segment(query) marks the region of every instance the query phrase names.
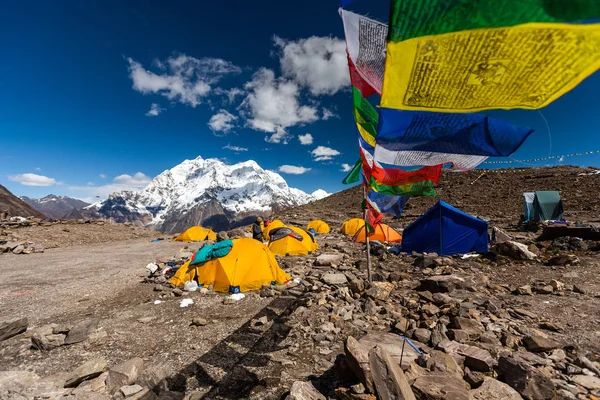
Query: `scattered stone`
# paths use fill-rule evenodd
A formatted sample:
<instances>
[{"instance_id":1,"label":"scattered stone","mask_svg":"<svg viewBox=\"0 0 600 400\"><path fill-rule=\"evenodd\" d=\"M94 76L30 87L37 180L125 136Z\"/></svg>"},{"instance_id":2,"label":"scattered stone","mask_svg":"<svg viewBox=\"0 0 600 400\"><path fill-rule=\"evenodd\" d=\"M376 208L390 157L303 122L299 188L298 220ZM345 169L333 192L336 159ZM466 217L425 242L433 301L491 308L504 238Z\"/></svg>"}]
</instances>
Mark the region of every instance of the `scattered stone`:
<instances>
[{"instance_id":1,"label":"scattered stone","mask_svg":"<svg viewBox=\"0 0 600 400\"><path fill-rule=\"evenodd\" d=\"M337 388L334 392L337 399L342 400L377 400L377 399L374 395L368 394L357 394L353 393L347 389L342 387L341 388Z\"/></svg>"},{"instance_id":2,"label":"scattered stone","mask_svg":"<svg viewBox=\"0 0 600 400\"><path fill-rule=\"evenodd\" d=\"M504 256L509 257L516 260L534 260L538 257L534 253L530 251L526 245L513 241L508 241L496 244L491 250L493 252L500 255Z\"/></svg>"},{"instance_id":3,"label":"scattered stone","mask_svg":"<svg viewBox=\"0 0 600 400\"><path fill-rule=\"evenodd\" d=\"M68 324L59 324L61 325L54 326L52 330L52 333L55 334L68 334L68 333L73 327L72 325Z\"/></svg>"},{"instance_id":4,"label":"scattered stone","mask_svg":"<svg viewBox=\"0 0 600 400\"><path fill-rule=\"evenodd\" d=\"M345 353L348 364L356 376L369 392L374 393L374 384L369 362L369 349L354 338L351 335L347 340L345 346Z\"/></svg>"},{"instance_id":5,"label":"scattered stone","mask_svg":"<svg viewBox=\"0 0 600 400\"><path fill-rule=\"evenodd\" d=\"M178 288L174 288L172 292L174 296L179 297L183 296L184 293L182 289Z\"/></svg>"},{"instance_id":6,"label":"scattered stone","mask_svg":"<svg viewBox=\"0 0 600 400\"><path fill-rule=\"evenodd\" d=\"M106 370L107 366L107 361L103 358L96 358L98 359L93 359L86 362L71 372L71 377L66 380L64 387L66 388L75 387L82 382L96 377Z\"/></svg>"},{"instance_id":7,"label":"scattered stone","mask_svg":"<svg viewBox=\"0 0 600 400\"><path fill-rule=\"evenodd\" d=\"M372 375L377 393L379 399L384 400L417 400L416 399L402 370L397 363L386 350L379 346L377 346L369 351L369 362Z\"/></svg>"},{"instance_id":8,"label":"scattered stone","mask_svg":"<svg viewBox=\"0 0 600 400\"><path fill-rule=\"evenodd\" d=\"M573 292L580 294L586 294L587 292L587 290L583 287L579 285L575 284L573 286Z\"/></svg>"},{"instance_id":9,"label":"scattered stone","mask_svg":"<svg viewBox=\"0 0 600 400\"><path fill-rule=\"evenodd\" d=\"M141 358L137 357L119 364L108 371L108 375L106 381L107 390L112 394L118 391L123 386L132 385L136 380L143 369L144 362Z\"/></svg>"},{"instance_id":10,"label":"scattered stone","mask_svg":"<svg viewBox=\"0 0 600 400\"><path fill-rule=\"evenodd\" d=\"M499 368L503 375L506 382L522 396L529 399L549 400L554 399L554 384L550 378L521 361L502 355L499 359Z\"/></svg>"},{"instance_id":11,"label":"scattered stone","mask_svg":"<svg viewBox=\"0 0 600 400\"><path fill-rule=\"evenodd\" d=\"M414 338L419 341L423 343L428 343L431 337L431 332L427 329L423 328L419 328L417 329L416 329L413 335Z\"/></svg>"},{"instance_id":12,"label":"scattered stone","mask_svg":"<svg viewBox=\"0 0 600 400\"><path fill-rule=\"evenodd\" d=\"M141 317L143 318L139 318L137 321L143 324L145 324L150 323L153 319L154 321L154 317Z\"/></svg>"},{"instance_id":13,"label":"scattered stone","mask_svg":"<svg viewBox=\"0 0 600 400\"><path fill-rule=\"evenodd\" d=\"M428 291L432 293L445 293L453 291L464 284L464 279L461 278L454 275L441 275L427 278L420 281L420 291Z\"/></svg>"},{"instance_id":14,"label":"scattered stone","mask_svg":"<svg viewBox=\"0 0 600 400\"><path fill-rule=\"evenodd\" d=\"M550 339L537 335L530 335L523 338L523 343L526 348L530 351L535 352L544 352L553 350L557 348L561 347L560 344Z\"/></svg>"},{"instance_id":15,"label":"scattered stone","mask_svg":"<svg viewBox=\"0 0 600 400\"><path fill-rule=\"evenodd\" d=\"M318 266L330 266L334 267L338 266L341 262L343 257L341 254L320 254L315 260L315 265Z\"/></svg>"},{"instance_id":16,"label":"scattered stone","mask_svg":"<svg viewBox=\"0 0 600 400\"><path fill-rule=\"evenodd\" d=\"M486 376L486 375L480 372L474 371L472 371L467 368L466 367L464 378L466 382L470 385L472 389L475 389L479 387L484 383Z\"/></svg>"},{"instance_id":17,"label":"scattered stone","mask_svg":"<svg viewBox=\"0 0 600 400\"><path fill-rule=\"evenodd\" d=\"M562 255L558 255L551 258L547 261L547 265L554 266L563 266L568 264L570 265L574 265L579 264L580 261L577 256L576 256L572 254L560 254Z\"/></svg>"},{"instance_id":18,"label":"scattered stone","mask_svg":"<svg viewBox=\"0 0 600 400\"><path fill-rule=\"evenodd\" d=\"M142 392L145 389L139 385L131 385L127 386L120 387L120 391L126 399L133 396L138 393Z\"/></svg>"},{"instance_id":19,"label":"scattered stone","mask_svg":"<svg viewBox=\"0 0 600 400\"><path fill-rule=\"evenodd\" d=\"M341 285L347 283L347 278L344 274L340 273L330 273L323 275L322 279L324 283L331 285Z\"/></svg>"},{"instance_id":20,"label":"scattered stone","mask_svg":"<svg viewBox=\"0 0 600 400\"><path fill-rule=\"evenodd\" d=\"M162 365L152 365L144 369L138 378L135 383L145 387L151 388L156 391L160 392L168 390L168 386L167 379L170 376L169 371L166 366Z\"/></svg>"},{"instance_id":21,"label":"scattered stone","mask_svg":"<svg viewBox=\"0 0 600 400\"><path fill-rule=\"evenodd\" d=\"M471 391L471 400L523 400L520 394L508 385L490 377L485 377L483 384L479 388Z\"/></svg>"},{"instance_id":22,"label":"scattered stone","mask_svg":"<svg viewBox=\"0 0 600 400\"><path fill-rule=\"evenodd\" d=\"M582 375L576 375L572 377L571 376L572 381L579 385L584 387L589 390L600 390L600 378L592 376Z\"/></svg>"},{"instance_id":23,"label":"scattered stone","mask_svg":"<svg viewBox=\"0 0 600 400\"><path fill-rule=\"evenodd\" d=\"M394 284L387 282L372 282L371 287L367 290L366 294L370 297L377 300L384 300L388 298L391 292L394 288Z\"/></svg>"},{"instance_id":24,"label":"scattered stone","mask_svg":"<svg viewBox=\"0 0 600 400\"><path fill-rule=\"evenodd\" d=\"M469 393L465 387L465 383L452 374L445 372L430 372L417 378L413 384L412 388L416 398L420 400L469 400L470 398Z\"/></svg>"},{"instance_id":25,"label":"scattered stone","mask_svg":"<svg viewBox=\"0 0 600 400\"><path fill-rule=\"evenodd\" d=\"M286 400L326 400L325 396L318 392L313 385L309 382L295 381L291 387L290 394L286 398Z\"/></svg>"},{"instance_id":26,"label":"scattered stone","mask_svg":"<svg viewBox=\"0 0 600 400\"><path fill-rule=\"evenodd\" d=\"M565 284L557 280L555 280L553 279L550 284L555 291L562 292L565 290Z\"/></svg>"},{"instance_id":27,"label":"scattered stone","mask_svg":"<svg viewBox=\"0 0 600 400\"><path fill-rule=\"evenodd\" d=\"M539 286L536 288L536 292L539 294L552 294L554 290L552 286L550 285L541 285L543 286Z\"/></svg>"},{"instance_id":28,"label":"scattered stone","mask_svg":"<svg viewBox=\"0 0 600 400\"><path fill-rule=\"evenodd\" d=\"M371 332L360 339L359 341L368 351L378 345L385 349L399 364L400 362L402 351L403 339L399 335L388 333ZM404 347L404 354L402 358L402 367L403 369L407 368L412 362L418 358L420 354L409 345L407 343ZM418 347L423 347L422 344L412 339L413 344Z\"/></svg>"},{"instance_id":29,"label":"scattered stone","mask_svg":"<svg viewBox=\"0 0 600 400\"><path fill-rule=\"evenodd\" d=\"M496 364L496 362L489 352L474 346L465 345L463 344L458 349L457 353L465 358L464 364L472 370L477 371L483 372L487 372L491 371Z\"/></svg>"},{"instance_id":30,"label":"scattered stone","mask_svg":"<svg viewBox=\"0 0 600 400\"><path fill-rule=\"evenodd\" d=\"M85 341L97 328L99 321L98 319L92 319L83 321L73 327L68 333L65 340L64 344L69 345Z\"/></svg>"},{"instance_id":31,"label":"scattered stone","mask_svg":"<svg viewBox=\"0 0 600 400\"><path fill-rule=\"evenodd\" d=\"M99 345L103 344L107 342L109 337L108 333L102 328L95 330L92 334L91 333L87 341L88 344L93 345Z\"/></svg>"},{"instance_id":32,"label":"scattered stone","mask_svg":"<svg viewBox=\"0 0 600 400\"><path fill-rule=\"evenodd\" d=\"M434 350L429 353L429 357L423 362L423 366L432 371L446 372L455 375L457 378L462 379L464 374L461 368L456 361L452 356L443 352L436 350ZM418 361L423 360L420 357Z\"/></svg>"},{"instance_id":33,"label":"scattered stone","mask_svg":"<svg viewBox=\"0 0 600 400\"><path fill-rule=\"evenodd\" d=\"M597 375L600 375L600 369L586 357L584 356L580 356L575 360L575 364L583 368L587 368L588 369Z\"/></svg>"},{"instance_id":34,"label":"scattered stone","mask_svg":"<svg viewBox=\"0 0 600 400\"><path fill-rule=\"evenodd\" d=\"M453 327L459 329L467 335L469 340L475 340L481 337L485 330L482 324L478 321L473 319L460 317L454 317L452 320Z\"/></svg>"},{"instance_id":35,"label":"scattered stone","mask_svg":"<svg viewBox=\"0 0 600 400\"><path fill-rule=\"evenodd\" d=\"M200 317L197 317L192 319L191 324L193 326L205 326L209 323L208 320L205 319Z\"/></svg>"},{"instance_id":36,"label":"scattered stone","mask_svg":"<svg viewBox=\"0 0 600 400\"><path fill-rule=\"evenodd\" d=\"M521 295L533 295L532 289L530 285L526 285L519 287L516 292L516 294Z\"/></svg>"},{"instance_id":37,"label":"scattered stone","mask_svg":"<svg viewBox=\"0 0 600 400\"><path fill-rule=\"evenodd\" d=\"M26 331L28 326L28 322L27 318L20 318L20 319L9 321L4 322L0 322L0 341L3 341L15 336Z\"/></svg>"},{"instance_id":38,"label":"scattered stone","mask_svg":"<svg viewBox=\"0 0 600 400\"><path fill-rule=\"evenodd\" d=\"M42 351L49 351L53 349L57 348L65 344L66 335L62 334L55 334L45 335L35 334L31 336L32 346Z\"/></svg>"},{"instance_id":39,"label":"scattered stone","mask_svg":"<svg viewBox=\"0 0 600 400\"><path fill-rule=\"evenodd\" d=\"M562 326L556 323L548 321L544 321L546 322L541 322L539 325L540 328L543 329L555 332L559 332L563 330Z\"/></svg>"}]
</instances>

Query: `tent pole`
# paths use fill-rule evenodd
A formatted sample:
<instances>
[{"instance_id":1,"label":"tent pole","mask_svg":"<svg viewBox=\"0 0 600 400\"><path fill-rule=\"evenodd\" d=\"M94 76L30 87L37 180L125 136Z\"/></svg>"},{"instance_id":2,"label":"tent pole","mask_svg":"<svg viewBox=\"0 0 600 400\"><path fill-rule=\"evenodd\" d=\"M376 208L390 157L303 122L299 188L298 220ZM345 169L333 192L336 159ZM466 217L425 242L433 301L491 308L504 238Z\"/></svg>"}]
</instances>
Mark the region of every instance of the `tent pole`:
<instances>
[{"instance_id":1,"label":"tent pole","mask_svg":"<svg viewBox=\"0 0 600 400\"><path fill-rule=\"evenodd\" d=\"M369 232L367 228L368 214L369 210L368 207L365 207L364 214L364 221L365 237L367 257L367 272L368 282L372 282L372 278L371 261L370 249ZM363 187L363 191L365 202L366 204L367 199L366 188Z\"/></svg>"}]
</instances>

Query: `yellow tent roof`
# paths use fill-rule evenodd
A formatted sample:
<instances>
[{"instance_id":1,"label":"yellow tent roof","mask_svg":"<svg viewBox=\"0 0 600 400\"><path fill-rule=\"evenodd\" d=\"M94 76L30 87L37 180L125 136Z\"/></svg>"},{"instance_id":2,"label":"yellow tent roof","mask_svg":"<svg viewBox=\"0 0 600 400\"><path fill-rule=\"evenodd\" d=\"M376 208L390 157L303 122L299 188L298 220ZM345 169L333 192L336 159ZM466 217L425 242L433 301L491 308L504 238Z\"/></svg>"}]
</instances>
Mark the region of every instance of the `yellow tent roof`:
<instances>
[{"instance_id":1,"label":"yellow tent roof","mask_svg":"<svg viewBox=\"0 0 600 400\"><path fill-rule=\"evenodd\" d=\"M187 281L195 280L201 285L208 286L213 285L215 292L228 292L237 287L242 292L260 289L261 285L274 283L283 284L292 278L279 267L274 255L267 246L256 240L248 238L233 239L233 247L228 255L199 264L191 266L187 263L181 267L169 282L177 286L183 285Z\"/></svg>"},{"instance_id":2,"label":"yellow tent roof","mask_svg":"<svg viewBox=\"0 0 600 400\"><path fill-rule=\"evenodd\" d=\"M194 226L189 228L173 240L178 241L202 241L206 240L212 231L212 235L214 235L214 239L208 239L211 240L216 240L216 234L210 229L206 229L200 226Z\"/></svg>"},{"instance_id":3,"label":"yellow tent roof","mask_svg":"<svg viewBox=\"0 0 600 400\"><path fill-rule=\"evenodd\" d=\"M210 240L215 241L217 240L217 235L212 229L208 228L207 231L207 236L206 240Z\"/></svg>"},{"instance_id":4,"label":"yellow tent roof","mask_svg":"<svg viewBox=\"0 0 600 400\"><path fill-rule=\"evenodd\" d=\"M369 240L375 240L383 242L394 243L400 243L402 240L402 236L395 230L386 224L379 224L375 226L373 233L369 234ZM365 233L366 229L363 225L354 236L354 241L359 242L366 242Z\"/></svg>"},{"instance_id":5,"label":"yellow tent roof","mask_svg":"<svg viewBox=\"0 0 600 400\"><path fill-rule=\"evenodd\" d=\"M291 236L287 236L278 240L273 241L269 243L269 247L273 253L281 255L288 255L292 256L299 255L307 255L317 250L318 246L313 236L309 233L300 228L289 226L283 226L286 228L290 229L302 237L302 241Z\"/></svg>"},{"instance_id":6,"label":"yellow tent roof","mask_svg":"<svg viewBox=\"0 0 600 400\"><path fill-rule=\"evenodd\" d=\"M347 221L342 224L341 233L351 235L355 235L358 230L362 227L364 226L364 220L359 218L355 218Z\"/></svg>"},{"instance_id":7,"label":"yellow tent roof","mask_svg":"<svg viewBox=\"0 0 600 400\"><path fill-rule=\"evenodd\" d=\"M313 229L319 234L326 234L330 232L330 228L328 224L325 222L321 220L313 220L308 224L307 229L308 230Z\"/></svg>"},{"instance_id":8,"label":"yellow tent roof","mask_svg":"<svg viewBox=\"0 0 600 400\"><path fill-rule=\"evenodd\" d=\"M268 226L264 227L263 232L263 233L268 241L269 239L269 232L273 229L274 229L285 226L285 225L282 221L278 220L272 220L274 221L270 222Z\"/></svg>"}]
</instances>

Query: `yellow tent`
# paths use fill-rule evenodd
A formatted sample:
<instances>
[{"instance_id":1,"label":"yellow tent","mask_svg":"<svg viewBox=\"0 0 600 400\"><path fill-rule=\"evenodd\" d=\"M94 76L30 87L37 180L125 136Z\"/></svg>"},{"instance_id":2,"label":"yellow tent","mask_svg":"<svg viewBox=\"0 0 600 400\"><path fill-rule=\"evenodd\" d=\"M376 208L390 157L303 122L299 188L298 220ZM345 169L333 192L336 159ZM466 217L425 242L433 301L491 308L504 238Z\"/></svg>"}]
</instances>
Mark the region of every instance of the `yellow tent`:
<instances>
[{"instance_id":1,"label":"yellow tent","mask_svg":"<svg viewBox=\"0 0 600 400\"><path fill-rule=\"evenodd\" d=\"M274 221L270 222L268 226L267 226L263 229L263 233L265 236L268 241L269 239L269 232L273 229L279 228L285 226L285 225L282 221L278 220L272 220Z\"/></svg>"},{"instance_id":2,"label":"yellow tent","mask_svg":"<svg viewBox=\"0 0 600 400\"><path fill-rule=\"evenodd\" d=\"M369 234L369 240L375 240L383 242L394 243L398 243L402 242L402 236L395 230L386 224L378 224L375 228L373 233ZM354 241L359 242L365 242L365 229L364 224L354 236Z\"/></svg>"},{"instance_id":3,"label":"yellow tent","mask_svg":"<svg viewBox=\"0 0 600 400\"><path fill-rule=\"evenodd\" d=\"M214 239L209 240L216 240L216 236L212 230L204 228L200 226L193 226L184 232L174 239L176 241L202 241L206 240L210 232L214 235Z\"/></svg>"},{"instance_id":4,"label":"yellow tent","mask_svg":"<svg viewBox=\"0 0 600 400\"><path fill-rule=\"evenodd\" d=\"M251 290L258 290L262 285L274 282L282 284L292 279L279 267L274 255L267 246L253 239L247 238L233 239L233 247L228 255L199 264L190 266L188 262L181 267L169 282L177 286L183 285L187 281L195 280L200 284L206 286L213 285L215 292L243 292Z\"/></svg>"},{"instance_id":5,"label":"yellow tent","mask_svg":"<svg viewBox=\"0 0 600 400\"><path fill-rule=\"evenodd\" d=\"M321 234L326 234L330 232L330 228L328 224L325 222L321 220L313 220L308 224L307 229L307 230L314 229L316 233Z\"/></svg>"},{"instance_id":6,"label":"yellow tent","mask_svg":"<svg viewBox=\"0 0 600 400\"><path fill-rule=\"evenodd\" d=\"M359 218L355 218L347 221L343 223L341 230L341 233L349 235L355 235L358 230L362 227L364 226L364 220Z\"/></svg>"},{"instance_id":7,"label":"yellow tent","mask_svg":"<svg viewBox=\"0 0 600 400\"><path fill-rule=\"evenodd\" d=\"M207 231L207 236L206 240L216 241L217 239L217 235L212 229L208 228Z\"/></svg>"},{"instance_id":8,"label":"yellow tent","mask_svg":"<svg viewBox=\"0 0 600 400\"><path fill-rule=\"evenodd\" d=\"M288 226L283 227L289 229L295 234L293 235L288 235L282 238L275 240L269 242L269 247L273 253L281 255L288 255L292 256L299 255L306 255L310 254L318 249L318 246L313 236L300 228Z\"/></svg>"}]
</instances>

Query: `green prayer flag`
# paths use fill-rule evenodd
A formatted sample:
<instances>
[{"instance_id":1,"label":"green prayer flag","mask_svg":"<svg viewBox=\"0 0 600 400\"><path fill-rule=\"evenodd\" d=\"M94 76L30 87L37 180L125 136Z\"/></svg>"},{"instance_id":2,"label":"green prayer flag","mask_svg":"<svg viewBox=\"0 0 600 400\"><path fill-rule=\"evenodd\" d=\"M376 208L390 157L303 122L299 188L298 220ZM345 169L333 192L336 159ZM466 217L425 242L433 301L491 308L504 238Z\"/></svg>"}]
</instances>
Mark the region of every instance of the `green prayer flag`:
<instances>
[{"instance_id":1,"label":"green prayer flag","mask_svg":"<svg viewBox=\"0 0 600 400\"><path fill-rule=\"evenodd\" d=\"M417 37L483 28L502 28L532 22L565 22L590 19L600 17L600 2L596 0L501 0L497 1L483 0L392 0L390 13L389 36L388 41L397 42Z\"/></svg>"},{"instance_id":2,"label":"green prayer flag","mask_svg":"<svg viewBox=\"0 0 600 400\"><path fill-rule=\"evenodd\" d=\"M371 189L379 193L396 196L423 196L427 195L431 196L435 196L435 191L433 187L433 182L429 180L400 186L388 186L379 184L372 176L370 182Z\"/></svg>"},{"instance_id":3,"label":"green prayer flag","mask_svg":"<svg viewBox=\"0 0 600 400\"><path fill-rule=\"evenodd\" d=\"M347 176L343 179L342 183L345 184L352 184L358 182L360 178L360 173L362 165L362 160L360 157L359 159L355 164Z\"/></svg>"}]
</instances>

